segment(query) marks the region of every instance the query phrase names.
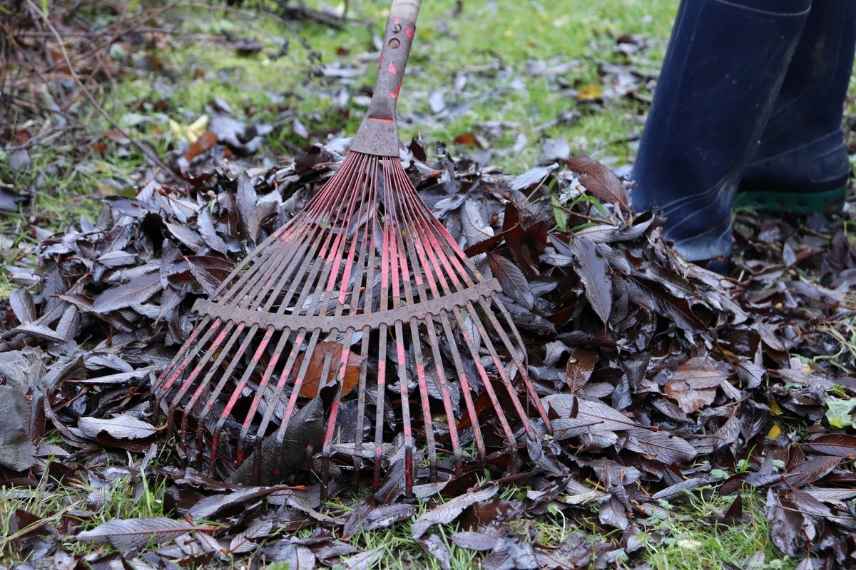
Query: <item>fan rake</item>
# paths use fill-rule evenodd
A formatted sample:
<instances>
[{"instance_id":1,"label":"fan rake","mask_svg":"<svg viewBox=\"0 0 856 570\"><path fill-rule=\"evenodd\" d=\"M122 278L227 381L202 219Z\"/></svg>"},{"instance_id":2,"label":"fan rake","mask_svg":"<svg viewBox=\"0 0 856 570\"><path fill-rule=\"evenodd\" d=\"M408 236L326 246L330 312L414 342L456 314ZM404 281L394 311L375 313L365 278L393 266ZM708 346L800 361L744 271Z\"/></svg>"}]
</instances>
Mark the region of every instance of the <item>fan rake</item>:
<instances>
[{"instance_id":1,"label":"fan rake","mask_svg":"<svg viewBox=\"0 0 856 570\"><path fill-rule=\"evenodd\" d=\"M437 477L438 453L452 453L452 462L462 459L469 444L482 460L496 440L504 450L517 450L516 432L505 410L510 409L529 437L538 434L529 414L532 410L549 426L545 411L527 374L525 347L508 312L497 297L500 288L496 279L485 279L419 197L401 164L394 111L415 30L419 0L395 0L391 6L378 78L369 112L338 172L290 222L276 231L236 267L209 300L199 300L193 308L202 318L155 384L155 394L171 421L178 409L182 411L181 434L186 432L190 416L198 420L197 436L210 435L211 465L215 463L223 432L235 434L238 462L265 437L288 442L287 433L297 411L315 401L321 388L336 392L330 403L320 449L326 466L336 450L349 448L351 457L373 460L375 486L390 443L403 436L405 488L412 489L416 451L424 448L432 476ZM371 429L371 407L374 415L373 444L366 441Z\"/></svg>"}]
</instances>

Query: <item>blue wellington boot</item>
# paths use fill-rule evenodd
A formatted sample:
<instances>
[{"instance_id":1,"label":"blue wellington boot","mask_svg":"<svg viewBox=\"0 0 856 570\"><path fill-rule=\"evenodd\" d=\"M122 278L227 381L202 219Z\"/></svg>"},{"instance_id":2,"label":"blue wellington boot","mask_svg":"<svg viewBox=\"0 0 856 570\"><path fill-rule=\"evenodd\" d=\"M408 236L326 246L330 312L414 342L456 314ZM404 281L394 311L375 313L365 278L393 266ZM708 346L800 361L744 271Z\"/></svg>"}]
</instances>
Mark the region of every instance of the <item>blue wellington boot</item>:
<instances>
[{"instance_id":1,"label":"blue wellington boot","mask_svg":"<svg viewBox=\"0 0 856 570\"><path fill-rule=\"evenodd\" d=\"M783 212L806 213L838 210L845 200L850 169L847 147L842 130L843 112L856 49L856 2L849 0L815 0L804 31L789 68L771 118L764 132L760 148L744 174L736 204Z\"/></svg>"},{"instance_id":2,"label":"blue wellington boot","mask_svg":"<svg viewBox=\"0 0 856 570\"><path fill-rule=\"evenodd\" d=\"M666 217L665 235L675 242L676 249L689 261L700 261L729 256L731 248L732 205L743 171L757 150L761 134L769 118L811 7L811 0L682 0L634 168L635 186L631 194L632 204L637 211L657 209Z\"/></svg>"}]
</instances>

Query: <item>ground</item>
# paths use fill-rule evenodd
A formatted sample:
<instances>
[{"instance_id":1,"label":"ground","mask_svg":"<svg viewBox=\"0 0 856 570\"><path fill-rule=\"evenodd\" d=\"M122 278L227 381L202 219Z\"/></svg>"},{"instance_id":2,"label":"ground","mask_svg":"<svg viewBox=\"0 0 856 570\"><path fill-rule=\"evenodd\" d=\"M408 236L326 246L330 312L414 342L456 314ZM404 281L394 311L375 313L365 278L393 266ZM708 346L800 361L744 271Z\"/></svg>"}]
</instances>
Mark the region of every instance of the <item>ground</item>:
<instances>
[{"instance_id":1,"label":"ground","mask_svg":"<svg viewBox=\"0 0 856 570\"><path fill-rule=\"evenodd\" d=\"M108 32L143 13L132 32L104 43L106 59L97 78L84 77L101 111L80 95L59 105L68 121L56 138L28 106L9 107L6 117L16 124L17 147L0 148L0 187L21 198L19 208L0 217L4 266L26 266L41 235L29 228L63 231L81 218L96 220L104 198L135 196L151 175L151 160L120 131L168 161L189 153L188 146L206 130L215 107L248 124L273 126L261 150L245 160L262 167L287 162L308 145L354 134L374 79L372 52L388 4L380 0L351 0L346 23L334 26L280 13L276 2L212 3L196 2L139 2L85 3L74 17ZM441 145L512 174L524 173L565 142L572 155L589 155L624 175L631 163L678 0L607 0L588 2L434 0L425 3L400 107L402 140L420 139L426 148ZM733 497L720 497L704 486L660 502L665 514L641 558L654 569L737 567L755 556L760 568L795 568L798 560L782 556L770 540L763 493L748 490L743 496L744 522L736 525L710 524L733 504ZM0 564L21 560L13 542L13 514L16 508L35 515L35 520L59 521L64 510L83 508L96 511L79 530L91 530L111 520L163 516L167 483L147 483L141 492L136 476L115 479L116 483L49 485L48 471L38 486L20 491L4 488L0 508ZM390 530L362 532L350 541L361 550L384 549L378 568L440 567L411 536L411 520ZM538 537L541 544L560 545L585 519L567 520L558 509L520 522L519 534ZM438 530L451 551L451 568L470 568L478 559L474 552L452 544L450 536L461 528L454 522ZM45 1L31 4L33 14L48 19L67 8ZM308 8L341 15L344 3L307 1ZM856 352L856 328L851 317L850 338L840 338L840 352ZM5 269L0 278L0 293L5 299L15 287L12 273ZM97 547L63 538L67 552L83 555ZM324 506L335 516L346 516L355 505L332 502ZM54 42L50 30L41 26L38 41ZM64 56L54 48L50 55L61 69ZM71 46L77 40L64 29L58 31ZM20 77L9 68L3 70L9 83ZM601 532L592 509L590 530ZM96 492L107 495L94 503L87 495ZM524 489L503 490L511 500ZM76 44L70 58L85 59Z\"/></svg>"}]
</instances>

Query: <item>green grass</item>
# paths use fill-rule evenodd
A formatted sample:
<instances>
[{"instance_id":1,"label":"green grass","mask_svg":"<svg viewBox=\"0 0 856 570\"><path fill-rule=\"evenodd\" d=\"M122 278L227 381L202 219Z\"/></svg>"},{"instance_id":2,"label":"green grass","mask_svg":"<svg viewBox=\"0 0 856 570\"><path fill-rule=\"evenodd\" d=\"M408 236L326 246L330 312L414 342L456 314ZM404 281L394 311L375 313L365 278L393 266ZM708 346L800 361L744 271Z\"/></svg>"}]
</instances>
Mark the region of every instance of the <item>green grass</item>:
<instances>
[{"instance_id":1,"label":"green grass","mask_svg":"<svg viewBox=\"0 0 856 570\"><path fill-rule=\"evenodd\" d=\"M661 544L647 546L647 562L654 570L674 570L721 569L730 564L734 567L743 567L746 561L757 553L763 553L766 562L763 568L769 570L788 570L796 567L796 561L782 557L774 548L769 539L769 527L764 511L764 498L751 492L742 495L745 520L742 524L723 525L713 522L717 514L722 514L734 500L734 497L721 497L705 498L701 491L686 495L689 503L680 509L674 509L669 517L659 522L654 530L665 537Z\"/></svg>"},{"instance_id":2,"label":"green grass","mask_svg":"<svg viewBox=\"0 0 856 570\"><path fill-rule=\"evenodd\" d=\"M12 524L15 511L22 510L57 527L61 516L74 517L68 512L72 510L90 511L92 515L80 520L80 531L92 529L105 522L114 519L147 518L164 516L164 495L166 488L166 479L153 480L148 477L133 483L127 475L119 477L104 487L97 490L87 484L58 482L45 474L34 489L25 489L0 487L0 564L19 562L30 556L26 551L19 550L14 542L6 540L12 535ZM84 554L95 548L110 548L77 542L70 536L64 536L63 546L69 553ZM95 508L87 501L93 493L102 497Z\"/></svg>"}]
</instances>

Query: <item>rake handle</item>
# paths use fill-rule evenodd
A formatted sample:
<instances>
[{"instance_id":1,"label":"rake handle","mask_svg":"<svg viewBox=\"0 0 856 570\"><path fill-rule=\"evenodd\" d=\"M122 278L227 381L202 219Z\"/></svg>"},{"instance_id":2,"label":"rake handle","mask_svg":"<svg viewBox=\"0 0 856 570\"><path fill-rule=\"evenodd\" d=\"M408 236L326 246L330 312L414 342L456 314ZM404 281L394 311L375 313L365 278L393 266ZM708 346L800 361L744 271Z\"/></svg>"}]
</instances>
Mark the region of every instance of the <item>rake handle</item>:
<instances>
[{"instance_id":1,"label":"rake handle","mask_svg":"<svg viewBox=\"0 0 856 570\"><path fill-rule=\"evenodd\" d=\"M397 101L415 34L416 22L422 0L393 0L390 10L380 58L378 76L368 114L369 118L394 120Z\"/></svg>"}]
</instances>

